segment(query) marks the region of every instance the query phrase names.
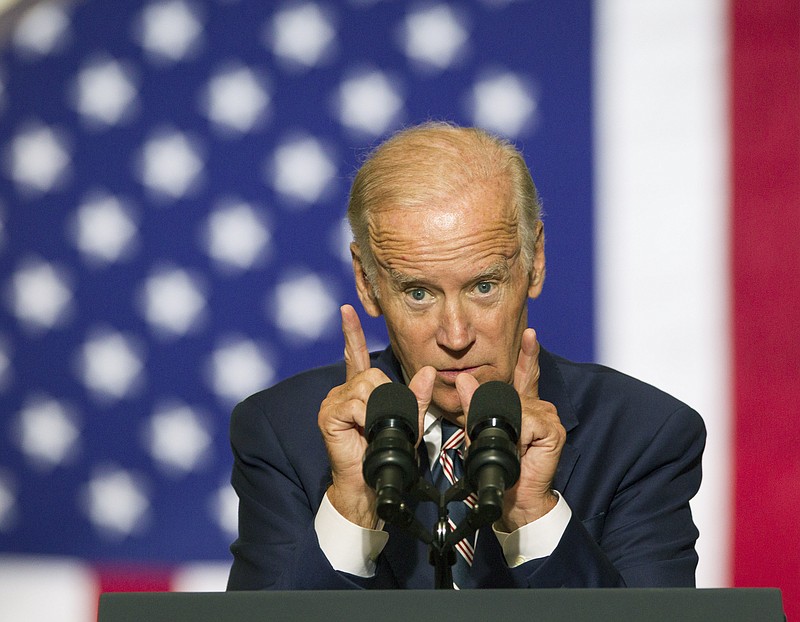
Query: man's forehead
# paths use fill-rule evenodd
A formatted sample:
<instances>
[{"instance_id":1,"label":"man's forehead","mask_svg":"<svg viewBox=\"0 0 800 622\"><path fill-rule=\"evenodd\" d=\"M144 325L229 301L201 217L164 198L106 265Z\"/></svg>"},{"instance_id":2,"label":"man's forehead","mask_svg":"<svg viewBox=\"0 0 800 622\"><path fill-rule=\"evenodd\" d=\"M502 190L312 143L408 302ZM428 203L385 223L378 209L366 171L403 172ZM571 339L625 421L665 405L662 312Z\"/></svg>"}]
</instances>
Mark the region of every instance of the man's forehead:
<instances>
[{"instance_id":1,"label":"man's forehead","mask_svg":"<svg viewBox=\"0 0 800 622\"><path fill-rule=\"evenodd\" d=\"M469 269L469 273L466 280L473 281L496 279L502 279L510 273L511 265L518 255L518 253L510 257L498 257L483 266L472 264ZM400 286L422 282L428 280L424 269L424 265L420 265L415 268L413 264L402 270L379 262L380 268L387 273L391 281Z\"/></svg>"},{"instance_id":2,"label":"man's forehead","mask_svg":"<svg viewBox=\"0 0 800 622\"><path fill-rule=\"evenodd\" d=\"M370 231L376 233L390 227L392 233L402 234L406 228L413 228L423 222L430 231L450 231L477 225L484 225L490 227L494 225L506 226L516 223L517 219L513 202L508 194L477 190L468 194L440 197L426 201L390 204L375 207L370 213L369 224Z\"/></svg>"}]
</instances>

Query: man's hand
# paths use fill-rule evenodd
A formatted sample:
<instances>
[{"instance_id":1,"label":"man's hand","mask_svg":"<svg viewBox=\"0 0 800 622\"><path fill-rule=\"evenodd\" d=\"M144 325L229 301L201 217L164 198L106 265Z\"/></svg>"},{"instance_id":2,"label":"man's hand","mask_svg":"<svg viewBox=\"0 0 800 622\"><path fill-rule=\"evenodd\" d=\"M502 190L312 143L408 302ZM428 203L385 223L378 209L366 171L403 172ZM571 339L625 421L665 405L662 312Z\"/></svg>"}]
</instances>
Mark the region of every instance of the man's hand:
<instances>
[{"instance_id":1,"label":"man's hand","mask_svg":"<svg viewBox=\"0 0 800 622\"><path fill-rule=\"evenodd\" d=\"M510 532L543 516L556 506L557 498L551 487L567 434L561 423L554 405L539 399L538 386L540 371L538 359L539 347L534 330L528 327L523 333L521 346L512 384L520 396L522 408L521 432L519 442L521 465L520 478L516 485L504 493L504 513L498 524L498 528L505 532ZM478 381L468 374L461 374L455 379L462 405L466 414L473 394L479 385Z\"/></svg>"},{"instance_id":2,"label":"man's hand","mask_svg":"<svg viewBox=\"0 0 800 622\"><path fill-rule=\"evenodd\" d=\"M332 472L332 483L327 492L329 500L341 515L352 522L366 528L374 528L377 522L374 491L368 487L363 478L362 463L367 444L365 433L366 405L370 395L377 386L391 381L384 372L376 368L372 368L364 334L356 311L349 304L341 307L342 325L345 347L346 380L344 384L333 388L321 405L318 417L318 423L329 455ZM432 367L424 367L408 383L418 400L420 425L430 402L435 373Z\"/></svg>"}]
</instances>

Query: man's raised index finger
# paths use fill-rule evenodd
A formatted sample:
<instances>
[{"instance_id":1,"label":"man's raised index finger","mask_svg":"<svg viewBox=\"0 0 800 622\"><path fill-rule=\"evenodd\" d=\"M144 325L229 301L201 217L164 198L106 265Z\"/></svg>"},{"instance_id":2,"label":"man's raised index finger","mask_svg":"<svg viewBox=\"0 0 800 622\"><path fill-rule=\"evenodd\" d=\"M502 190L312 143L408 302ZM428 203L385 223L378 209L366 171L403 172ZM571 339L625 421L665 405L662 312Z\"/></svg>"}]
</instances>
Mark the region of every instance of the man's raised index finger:
<instances>
[{"instance_id":1,"label":"man's raised index finger","mask_svg":"<svg viewBox=\"0 0 800 622\"><path fill-rule=\"evenodd\" d=\"M345 304L340 309L342 320L342 329L345 341L344 357L346 366L346 379L349 380L357 374L367 370L371 367L370 359L365 336L357 313L352 306Z\"/></svg>"},{"instance_id":2,"label":"man's raised index finger","mask_svg":"<svg viewBox=\"0 0 800 622\"><path fill-rule=\"evenodd\" d=\"M526 328L523 333L520 350L516 367L514 373L514 387L521 396L528 395L535 399L539 399L538 389L538 385L540 373L539 362L539 345L535 331L531 328Z\"/></svg>"}]
</instances>

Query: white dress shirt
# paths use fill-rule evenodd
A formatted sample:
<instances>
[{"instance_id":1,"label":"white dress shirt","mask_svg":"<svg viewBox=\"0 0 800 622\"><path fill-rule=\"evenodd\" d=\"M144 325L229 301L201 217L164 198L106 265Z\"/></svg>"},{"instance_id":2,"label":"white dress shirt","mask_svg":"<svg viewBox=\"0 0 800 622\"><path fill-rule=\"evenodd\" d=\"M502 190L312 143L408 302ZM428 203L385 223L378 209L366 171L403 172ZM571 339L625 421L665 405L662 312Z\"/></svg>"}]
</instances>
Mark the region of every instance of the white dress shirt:
<instances>
[{"instance_id":1,"label":"white dress shirt","mask_svg":"<svg viewBox=\"0 0 800 622\"><path fill-rule=\"evenodd\" d=\"M375 576L376 561L388 541L389 534L383 530L383 521L379 521L376 529L365 529L347 520L333 507L326 494L315 517L315 530L322 550L334 569L365 578ZM500 532L493 526L493 530L500 544L509 567L515 567L533 559L549 556L557 546L571 517L571 510L563 497L557 491L558 501L556 506L544 516L510 533ZM425 430L423 437L429 457L429 464L435 465L442 443L441 421L439 416L429 410L424 419Z\"/></svg>"}]
</instances>

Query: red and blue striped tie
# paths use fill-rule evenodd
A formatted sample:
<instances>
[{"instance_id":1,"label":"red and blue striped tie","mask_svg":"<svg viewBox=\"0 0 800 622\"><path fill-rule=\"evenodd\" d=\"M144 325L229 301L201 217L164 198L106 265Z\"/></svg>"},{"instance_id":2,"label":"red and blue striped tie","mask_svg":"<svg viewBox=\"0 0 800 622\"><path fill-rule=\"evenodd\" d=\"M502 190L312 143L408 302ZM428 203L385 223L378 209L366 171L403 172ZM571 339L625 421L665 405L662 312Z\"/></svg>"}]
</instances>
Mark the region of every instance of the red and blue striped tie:
<instances>
[{"instance_id":1,"label":"red and blue striped tie","mask_svg":"<svg viewBox=\"0 0 800 622\"><path fill-rule=\"evenodd\" d=\"M465 438L465 431L442 418L442 445L436 462L433 467L432 476L434 484L443 492L463 477L463 453ZM470 538L465 538L456 544L456 563L453 569L453 584L456 589L474 587L470 577L470 568L473 562L474 550L474 544L476 535ZM473 492L464 502L451 502L448 507L450 528L454 529L463 521L477 500Z\"/></svg>"}]
</instances>

